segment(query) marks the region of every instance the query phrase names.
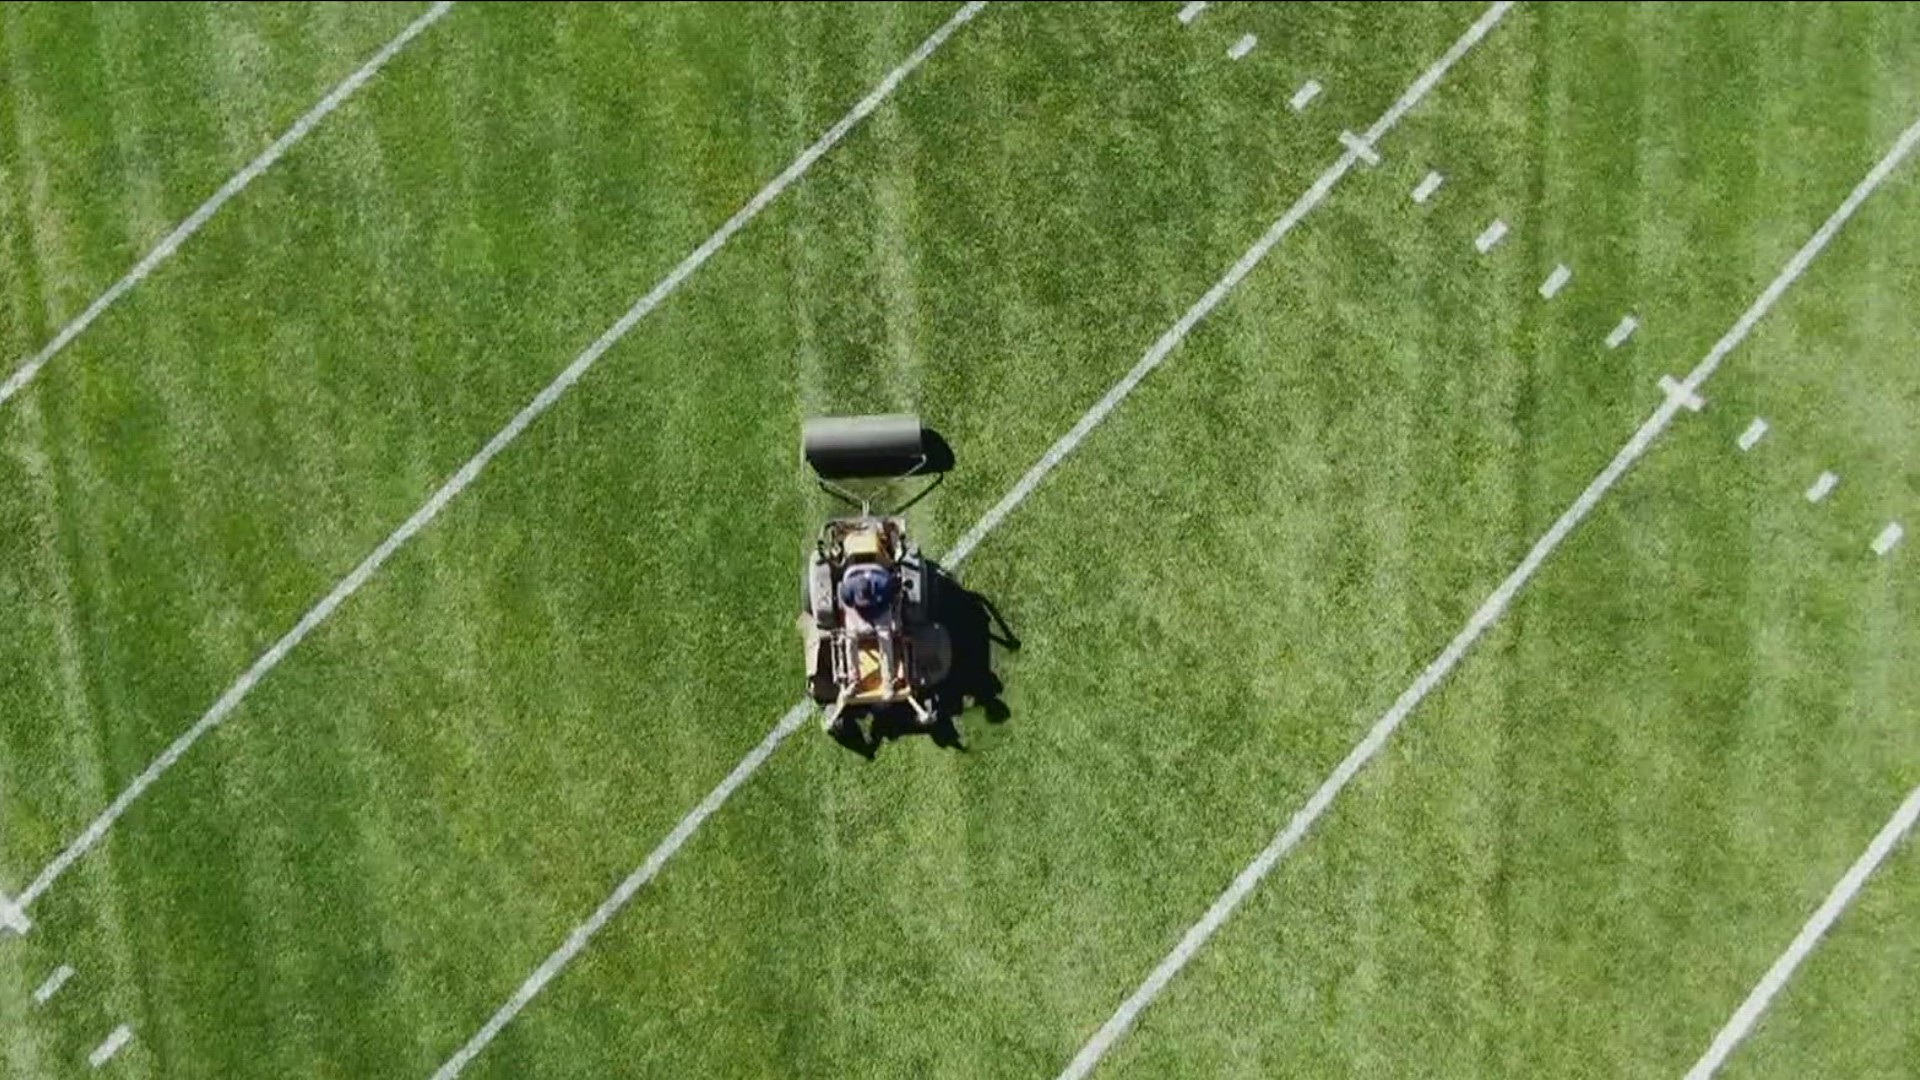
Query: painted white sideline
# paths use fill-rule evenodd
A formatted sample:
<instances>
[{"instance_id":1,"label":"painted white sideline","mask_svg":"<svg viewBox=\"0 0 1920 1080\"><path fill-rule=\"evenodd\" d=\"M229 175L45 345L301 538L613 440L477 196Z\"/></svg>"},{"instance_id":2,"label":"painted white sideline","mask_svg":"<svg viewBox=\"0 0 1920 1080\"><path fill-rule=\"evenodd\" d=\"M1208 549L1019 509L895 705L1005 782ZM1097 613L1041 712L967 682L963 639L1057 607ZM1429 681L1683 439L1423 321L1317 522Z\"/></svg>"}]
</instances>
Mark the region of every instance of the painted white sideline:
<instances>
[{"instance_id":1,"label":"painted white sideline","mask_svg":"<svg viewBox=\"0 0 1920 1080\"><path fill-rule=\"evenodd\" d=\"M1230 47L1228 54L1231 59L1238 60L1247 55L1258 44L1255 34L1247 33L1237 40L1234 45Z\"/></svg>"},{"instance_id":2,"label":"painted white sideline","mask_svg":"<svg viewBox=\"0 0 1920 1080\"><path fill-rule=\"evenodd\" d=\"M1020 480L963 535L941 562L956 569L1000 523L1032 493L1049 472L1060 464L1264 257L1312 209L1320 203L1359 157L1351 146L1147 351L1141 360L1044 453ZM546 958L472 1038L433 1075L433 1080L453 1080L656 874L716 810L769 759L776 748L804 724L812 706L804 699L784 714L760 743L696 806L586 920L572 930L560 946ZM1366 133L1369 146L1397 123L1469 48L1479 41L1513 5L1513 0L1502 0L1492 6L1442 58L1424 72Z\"/></svg>"},{"instance_id":3,"label":"painted white sideline","mask_svg":"<svg viewBox=\"0 0 1920 1080\"><path fill-rule=\"evenodd\" d=\"M1084 1078L1285 855L1295 847L1355 775L1376 754L1415 707L1451 672L1472 646L1499 617L1539 567L1666 428L1684 406L1677 395L1667 395L1658 408L1480 606L1459 633L1400 696L1262 851L1244 868L1170 952L1094 1034L1060 1075L1062 1079ZM1695 393L1803 272L1865 200L1920 141L1920 121L1908 129L1689 374L1684 386Z\"/></svg>"},{"instance_id":4,"label":"painted white sideline","mask_svg":"<svg viewBox=\"0 0 1920 1080\"><path fill-rule=\"evenodd\" d=\"M1439 188L1443 182L1443 176L1438 171L1429 171L1413 190L1411 194L1412 199L1418 204L1424 204Z\"/></svg>"},{"instance_id":5,"label":"painted white sideline","mask_svg":"<svg viewBox=\"0 0 1920 1080\"><path fill-rule=\"evenodd\" d=\"M1479 253L1484 254L1488 252L1504 238L1508 231L1508 225L1501 219L1495 219L1477 236L1474 242L1474 246Z\"/></svg>"},{"instance_id":6,"label":"painted white sideline","mask_svg":"<svg viewBox=\"0 0 1920 1080\"><path fill-rule=\"evenodd\" d=\"M1827 897L1714 1038L1705 1054L1686 1074L1685 1080L1708 1080L1753 1027L1774 998L1892 850L1920 817L1920 787L1914 789L1833 888Z\"/></svg>"},{"instance_id":7,"label":"painted white sideline","mask_svg":"<svg viewBox=\"0 0 1920 1080\"><path fill-rule=\"evenodd\" d=\"M33 992L32 997L36 1005L45 1005L76 974L75 969L69 965L62 964L43 981Z\"/></svg>"},{"instance_id":8,"label":"painted white sideline","mask_svg":"<svg viewBox=\"0 0 1920 1080\"><path fill-rule=\"evenodd\" d=\"M1813 482L1804 494L1808 502L1817 503L1823 500L1833 489L1838 481L1838 476L1829 471L1823 471Z\"/></svg>"},{"instance_id":9,"label":"painted white sideline","mask_svg":"<svg viewBox=\"0 0 1920 1080\"><path fill-rule=\"evenodd\" d=\"M1618 348L1622 344L1633 334L1639 325L1637 318L1631 315L1626 315L1606 337L1606 346L1610 349Z\"/></svg>"},{"instance_id":10,"label":"painted white sideline","mask_svg":"<svg viewBox=\"0 0 1920 1080\"><path fill-rule=\"evenodd\" d=\"M132 1031L129 1025L123 1023L114 1029L107 1037L89 1056L89 1065L97 1070L113 1058L131 1038Z\"/></svg>"},{"instance_id":11,"label":"painted white sideline","mask_svg":"<svg viewBox=\"0 0 1920 1080\"><path fill-rule=\"evenodd\" d=\"M352 95L417 36L452 10L453 0L439 0L404 29L323 98L177 226L123 276L66 325L41 350L25 361L0 387L1 407L34 379L41 369L124 295L138 284L208 222L222 207L274 163Z\"/></svg>"},{"instance_id":12,"label":"painted white sideline","mask_svg":"<svg viewBox=\"0 0 1920 1080\"><path fill-rule=\"evenodd\" d=\"M1738 438L1737 445L1742 452L1750 451L1758 443L1768 430L1768 424L1764 419L1756 417L1742 433Z\"/></svg>"},{"instance_id":13,"label":"painted white sideline","mask_svg":"<svg viewBox=\"0 0 1920 1080\"><path fill-rule=\"evenodd\" d=\"M1181 24L1189 24L1209 5L1207 0L1191 0L1180 9L1177 18Z\"/></svg>"},{"instance_id":14,"label":"painted white sideline","mask_svg":"<svg viewBox=\"0 0 1920 1080\"><path fill-rule=\"evenodd\" d=\"M1553 299L1571 279L1571 270L1563 264L1558 264L1544 281L1539 289L1539 295L1545 299Z\"/></svg>"},{"instance_id":15,"label":"painted white sideline","mask_svg":"<svg viewBox=\"0 0 1920 1080\"><path fill-rule=\"evenodd\" d=\"M986 6L985 0L974 0L962 7L823 135L795 159L579 355L408 518L242 674L211 708L126 787L101 815L44 868L18 899L23 910L34 902L101 838L141 795L200 739L225 719L272 669L376 572L402 546L429 523L480 474L482 470L564 394L606 353L739 231L873 111L954 32Z\"/></svg>"},{"instance_id":16,"label":"painted white sideline","mask_svg":"<svg viewBox=\"0 0 1920 1080\"><path fill-rule=\"evenodd\" d=\"M1290 99L1289 103L1292 110L1299 113L1321 93L1323 87L1317 81L1310 79L1297 89Z\"/></svg>"},{"instance_id":17,"label":"painted white sideline","mask_svg":"<svg viewBox=\"0 0 1920 1080\"><path fill-rule=\"evenodd\" d=\"M1891 552L1904 536L1903 526L1897 522L1891 522L1876 537L1872 544L1872 550L1878 556L1884 556Z\"/></svg>"}]
</instances>

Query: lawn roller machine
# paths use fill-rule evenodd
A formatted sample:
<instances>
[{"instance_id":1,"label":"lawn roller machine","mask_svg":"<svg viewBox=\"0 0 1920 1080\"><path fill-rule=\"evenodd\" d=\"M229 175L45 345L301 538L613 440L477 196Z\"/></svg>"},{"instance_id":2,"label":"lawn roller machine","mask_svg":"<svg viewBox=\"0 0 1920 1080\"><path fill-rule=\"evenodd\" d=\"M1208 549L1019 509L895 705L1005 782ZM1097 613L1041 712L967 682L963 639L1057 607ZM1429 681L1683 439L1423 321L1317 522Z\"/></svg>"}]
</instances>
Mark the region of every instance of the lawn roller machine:
<instances>
[{"instance_id":1,"label":"lawn roller machine","mask_svg":"<svg viewBox=\"0 0 1920 1080\"><path fill-rule=\"evenodd\" d=\"M821 728L831 734L852 717L904 706L923 728L936 721L926 697L946 678L951 667L951 643L947 630L934 619L936 578L907 531L904 512L919 496L896 509L875 513L873 492L857 493L841 482L877 481L882 488L925 472L931 461L924 428L911 414L811 418L803 424L802 455L818 476L820 487L859 510L829 519L821 527L802 578L801 625L809 697L824 708Z\"/></svg>"}]
</instances>

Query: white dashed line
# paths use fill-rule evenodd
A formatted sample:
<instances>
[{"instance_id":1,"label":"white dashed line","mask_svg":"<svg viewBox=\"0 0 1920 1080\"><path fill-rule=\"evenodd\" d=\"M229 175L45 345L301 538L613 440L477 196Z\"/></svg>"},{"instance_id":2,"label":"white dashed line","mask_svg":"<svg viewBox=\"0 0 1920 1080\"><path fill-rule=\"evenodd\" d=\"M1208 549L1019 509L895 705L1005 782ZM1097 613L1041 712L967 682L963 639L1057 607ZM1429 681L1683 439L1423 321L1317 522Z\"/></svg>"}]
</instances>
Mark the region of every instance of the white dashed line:
<instances>
[{"instance_id":1,"label":"white dashed line","mask_svg":"<svg viewBox=\"0 0 1920 1080\"><path fill-rule=\"evenodd\" d=\"M1762 438L1769 429L1766 420L1756 417L1743 432L1739 437L1737 445L1742 452L1750 451Z\"/></svg>"},{"instance_id":2,"label":"white dashed line","mask_svg":"<svg viewBox=\"0 0 1920 1080\"><path fill-rule=\"evenodd\" d=\"M1237 61L1247 55L1257 44L1257 37L1250 33L1244 35L1231 46L1228 52L1230 58Z\"/></svg>"},{"instance_id":3,"label":"white dashed line","mask_svg":"<svg viewBox=\"0 0 1920 1080\"><path fill-rule=\"evenodd\" d=\"M50 975L32 994L35 1005L44 1005L75 975L75 971L71 966L63 964Z\"/></svg>"},{"instance_id":4,"label":"white dashed line","mask_svg":"<svg viewBox=\"0 0 1920 1080\"><path fill-rule=\"evenodd\" d=\"M1310 797L1216 899L1085 1044L1059 1076L1059 1080L1083 1080L1171 982L1206 945L1269 874L1300 843L1358 773L1379 753L1401 724L1446 677L1504 612L1539 568L1673 422L1682 406L1669 396L1485 600L1445 649L1420 673ZM1684 385L1700 388L1812 263L1868 198L1920 142L1920 122L1915 123L1893 145L1690 372ZM1744 1027L1730 1025L1735 1040Z\"/></svg>"},{"instance_id":5,"label":"white dashed line","mask_svg":"<svg viewBox=\"0 0 1920 1080\"><path fill-rule=\"evenodd\" d=\"M1606 339L1606 346L1610 349L1615 349L1627 341L1636 330L1639 324L1634 316L1629 315L1622 318L1618 325L1610 332Z\"/></svg>"},{"instance_id":6,"label":"white dashed line","mask_svg":"<svg viewBox=\"0 0 1920 1080\"><path fill-rule=\"evenodd\" d=\"M1503 220L1496 219L1484 229L1474 241L1475 248L1482 254L1486 254L1505 237L1509 228Z\"/></svg>"},{"instance_id":7,"label":"white dashed line","mask_svg":"<svg viewBox=\"0 0 1920 1080\"><path fill-rule=\"evenodd\" d=\"M1297 89L1290 99L1289 103L1292 110L1298 112L1302 110L1320 94L1322 87L1317 81L1309 79Z\"/></svg>"},{"instance_id":8,"label":"white dashed line","mask_svg":"<svg viewBox=\"0 0 1920 1080\"><path fill-rule=\"evenodd\" d=\"M1895 522L1887 525L1873 542L1872 549L1877 556L1885 556L1900 542L1904 534L1903 528L1899 523Z\"/></svg>"},{"instance_id":9,"label":"white dashed line","mask_svg":"<svg viewBox=\"0 0 1920 1080\"><path fill-rule=\"evenodd\" d=\"M1327 199L1340 180L1352 169L1357 156L1350 150L1343 153L1135 363L1094 405L1090 407L948 551L942 563L954 570L1070 456L1092 433L1264 259L1309 213ZM613 891L529 976L460 1050L435 1073L433 1080L452 1080L587 947L715 811L767 761L776 748L804 724L814 706L803 696L774 727ZM1392 130L1514 5L1512 0L1498 0L1368 128L1363 137L1371 144Z\"/></svg>"},{"instance_id":10,"label":"white dashed line","mask_svg":"<svg viewBox=\"0 0 1920 1080\"><path fill-rule=\"evenodd\" d=\"M120 1024L89 1056L89 1064L96 1069L100 1068L114 1057L130 1039L132 1034L131 1028L125 1024Z\"/></svg>"},{"instance_id":11,"label":"white dashed line","mask_svg":"<svg viewBox=\"0 0 1920 1080\"><path fill-rule=\"evenodd\" d=\"M1425 204L1440 187L1443 181L1442 175L1436 171L1429 171L1411 193L1412 200L1419 204Z\"/></svg>"},{"instance_id":12,"label":"white dashed line","mask_svg":"<svg viewBox=\"0 0 1920 1080\"><path fill-rule=\"evenodd\" d=\"M1808 502L1817 503L1823 500L1833 489L1838 481L1838 477L1831 472L1823 471L1806 491L1805 496Z\"/></svg>"},{"instance_id":13,"label":"white dashed line","mask_svg":"<svg viewBox=\"0 0 1920 1080\"><path fill-rule=\"evenodd\" d=\"M1182 25L1189 24L1208 6L1207 0L1192 0L1180 9L1177 18Z\"/></svg>"},{"instance_id":14,"label":"white dashed line","mask_svg":"<svg viewBox=\"0 0 1920 1080\"><path fill-rule=\"evenodd\" d=\"M1539 294L1542 298L1552 299L1561 291L1571 278L1571 270L1563 264L1556 266L1539 288Z\"/></svg>"}]
</instances>

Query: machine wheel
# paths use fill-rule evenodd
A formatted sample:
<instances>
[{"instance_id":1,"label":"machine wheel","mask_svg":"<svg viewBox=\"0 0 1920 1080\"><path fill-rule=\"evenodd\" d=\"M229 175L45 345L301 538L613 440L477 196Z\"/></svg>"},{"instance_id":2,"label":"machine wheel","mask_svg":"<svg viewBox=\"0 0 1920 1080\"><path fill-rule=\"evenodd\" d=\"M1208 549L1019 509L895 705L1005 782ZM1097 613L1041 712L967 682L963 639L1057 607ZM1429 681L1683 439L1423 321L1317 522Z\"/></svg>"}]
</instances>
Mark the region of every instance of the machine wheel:
<instances>
[{"instance_id":1,"label":"machine wheel","mask_svg":"<svg viewBox=\"0 0 1920 1080\"><path fill-rule=\"evenodd\" d=\"M924 563L917 555L903 561L901 568L902 583L906 601L908 622L916 624L930 621L933 608L930 592L932 577L926 570Z\"/></svg>"}]
</instances>

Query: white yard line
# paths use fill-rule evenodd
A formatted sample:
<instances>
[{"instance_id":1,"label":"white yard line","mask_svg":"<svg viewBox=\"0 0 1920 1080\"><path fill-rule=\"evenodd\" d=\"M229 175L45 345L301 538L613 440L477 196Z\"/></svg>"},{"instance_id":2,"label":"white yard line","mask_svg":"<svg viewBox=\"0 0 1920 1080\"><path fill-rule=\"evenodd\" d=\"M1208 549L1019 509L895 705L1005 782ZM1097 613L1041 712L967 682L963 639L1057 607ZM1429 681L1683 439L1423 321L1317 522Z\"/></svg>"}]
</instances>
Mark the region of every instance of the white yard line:
<instances>
[{"instance_id":1,"label":"white yard line","mask_svg":"<svg viewBox=\"0 0 1920 1080\"><path fill-rule=\"evenodd\" d=\"M1171 351L1307 213L1319 204L1360 157L1351 145L1228 271L1218 282L1157 340L1136 365L1098 402L957 542L947 561L954 566L967 557L978 543L1033 492L1039 484ZM1512 7L1511 0L1494 3L1442 57L1426 70L1362 137L1370 147L1391 129L1473 45L1477 44Z\"/></svg>"},{"instance_id":2,"label":"white yard line","mask_svg":"<svg viewBox=\"0 0 1920 1080\"><path fill-rule=\"evenodd\" d=\"M1623 317L1613 330L1608 335L1605 342L1608 349L1616 349L1631 337L1639 325L1636 317L1628 315Z\"/></svg>"},{"instance_id":3,"label":"white yard line","mask_svg":"<svg viewBox=\"0 0 1920 1080\"><path fill-rule=\"evenodd\" d=\"M1190 0L1190 2L1184 5L1179 12L1177 18L1182 25L1189 24L1209 5L1207 0Z\"/></svg>"},{"instance_id":4,"label":"white yard line","mask_svg":"<svg viewBox=\"0 0 1920 1080\"><path fill-rule=\"evenodd\" d=\"M1413 190L1411 194L1412 199L1418 204L1424 204L1440 187L1443 182L1442 174L1436 171L1429 171Z\"/></svg>"},{"instance_id":5,"label":"white yard line","mask_svg":"<svg viewBox=\"0 0 1920 1080\"><path fill-rule=\"evenodd\" d=\"M1289 100L1290 108L1296 112L1301 111L1321 93L1323 87L1317 81L1310 79L1299 87Z\"/></svg>"},{"instance_id":6,"label":"white yard line","mask_svg":"<svg viewBox=\"0 0 1920 1080\"><path fill-rule=\"evenodd\" d=\"M1474 246L1479 253L1485 254L1501 241L1508 232L1508 225L1502 219L1495 219L1477 236L1474 242Z\"/></svg>"},{"instance_id":7,"label":"white yard line","mask_svg":"<svg viewBox=\"0 0 1920 1080\"><path fill-rule=\"evenodd\" d=\"M1685 1080L1708 1080L1747 1035L1774 998L1883 861L1920 817L1920 787L1915 788L1838 882L1786 949L1777 959L1715 1037L1702 1058L1687 1072Z\"/></svg>"},{"instance_id":8,"label":"white yard line","mask_svg":"<svg viewBox=\"0 0 1920 1080\"><path fill-rule=\"evenodd\" d=\"M1755 418L1738 438L1737 445L1742 452L1750 451L1762 438L1768 430L1767 422L1761 418Z\"/></svg>"},{"instance_id":9,"label":"white yard line","mask_svg":"<svg viewBox=\"0 0 1920 1080\"><path fill-rule=\"evenodd\" d=\"M1904 536L1903 526L1897 522L1888 524L1876 537L1871 546L1874 553L1878 556L1884 556L1891 552Z\"/></svg>"},{"instance_id":10,"label":"white yard line","mask_svg":"<svg viewBox=\"0 0 1920 1080\"><path fill-rule=\"evenodd\" d=\"M963 535L941 562L956 569L977 547L1133 390L1308 212L1318 205L1361 156L1351 146L1149 349L1142 358L1037 461L1018 482ZM584 922L576 926L467 1043L433 1074L433 1080L452 1080L564 969L736 790L769 759L776 748L804 724L812 706L803 700L784 714L760 743L696 806ZM1368 131L1363 141L1368 148L1395 125L1469 49L1488 33L1513 5L1513 0L1503 0L1491 6L1451 49L1422 74Z\"/></svg>"},{"instance_id":11,"label":"white yard line","mask_svg":"<svg viewBox=\"0 0 1920 1080\"><path fill-rule=\"evenodd\" d=\"M329 93L170 232L124 276L109 287L38 352L28 359L0 387L0 407L30 383L47 363L206 224L227 203L310 132L321 120L334 111L424 30L443 17L453 6L452 0L441 0L418 17Z\"/></svg>"},{"instance_id":12,"label":"white yard line","mask_svg":"<svg viewBox=\"0 0 1920 1080\"><path fill-rule=\"evenodd\" d=\"M1817 503L1823 500L1833 489L1838 481L1838 477L1830 471L1823 471L1813 482L1806 491L1805 496L1806 500L1813 503Z\"/></svg>"},{"instance_id":13,"label":"white yard line","mask_svg":"<svg viewBox=\"0 0 1920 1080\"><path fill-rule=\"evenodd\" d=\"M954 32L985 8L985 0L974 0L960 9L821 137L794 160L578 356L403 523L245 671L211 708L129 784L101 815L45 867L19 898L19 906L27 908L96 843L144 792L189 749L230 714L262 678L349 598L402 546L429 523L476 478L492 459L502 452L567 391L607 352L745 226L875 109Z\"/></svg>"},{"instance_id":14,"label":"white yard line","mask_svg":"<svg viewBox=\"0 0 1920 1080\"><path fill-rule=\"evenodd\" d=\"M1539 295L1545 299L1552 299L1561 291L1571 278L1571 272L1569 268L1562 264L1556 266L1539 288Z\"/></svg>"},{"instance_id":15,"label":"white yard line","mask_svg":"<svg viewBox=\"0 0 1920 1080\"><path fill-rule=\"evenodd\" d=\"M1238 60L1250 53L1257 43L1256 35L1249 33L1244 35L1231 46L1227 55L1234 60Z\"/></svg>"},{"instance_id":16,"label":"white yard line","mask_svg":"<svg viewBox=\"0 0 1920 1080\"><path fill-rule=\"evenodd\" d=\"M1340 134L1339 139L1342 145L1353 151L1360 160L1371 167L1380 164L1381 157L1370 144L1360 137L1344 129Z\"/></svg>"},{"instance_id":17,"label":"white yard line","mask_svg":"<svg viewBox=\"0 0 1920 1080\"><path fill-rule=\"evenodd\" d=\"M587 919L573 929L560 947L547 957L472 1037L433 1074L433 1080L448 1080L459 1075L500 1032L564 969L703 824L765 762L785 739L806 723L812 704L804 701L790 709L760 743L695 807Z\"/></svg>"},{"instance_id":18,"label":"white yard line","mask_svg":"<svg viewBox=\"0 0 1920 1080\"><path fill-rule=\"evenodd\" d=\"M119 1052L131 1038L132 1030L127 1024L120 1024L107 1037L89 1056L89 1065L96 1069L103 1066Z\"/></svg>"},{"instance_id":19,"label":"white yard line","mask_svg":"<svg viewBox=\"0 0 1920 1080\"><path fill-rule=\"evenodd\" d=\"M1610 462L1537 542L1511 574L1491 593L1449 645L1418 676L1263 850L1244 868L1170 952L1094 1034L1061 1074L1062 1080L1085 1077L1286 854L1293 849L1363 766L1374 757L1413 709L1451 672L1481 635L1495 623L1538 568L1685 407L1679 394L1669 394ZM1826 246L1837 232L1920 140L1920 122L1915 122L1901 137L1692 371L1683 384L1685 391L1694 394Z\"/></svg>"},{"instance_id":20,"label":"white yard line","mask_svg":"<svg viewBox=\"0 0 1920 1080\"><path fill-rule=\"evenodd\" d=\"M8 929L19 935L24 935L30 931L33 925L31 919L26 915L23 903L0 895L0 928Z\"/></svg>"},{"instance_id":21,"label":"white yard line","mask_svg":"<svg viewBox=\"0 0 1920 1080\"><path fill-rule=\"evenodd\" d=\"M31 994L36 1005L44 1005L77 973L70 965L62 964Z\"/></svg>"},{"instance_id":22,"label":"white yard line","mask_svg":"<svg viewBox=\"0 0 1920 1080\"><path fill-rule=\"evenodd\" d=\"M1663 375L1657 384L1663 392L1689 411L1698 412L1704 408L1706 402L1699 394L1670 375Z\"/></svg>"}]
</instances>

